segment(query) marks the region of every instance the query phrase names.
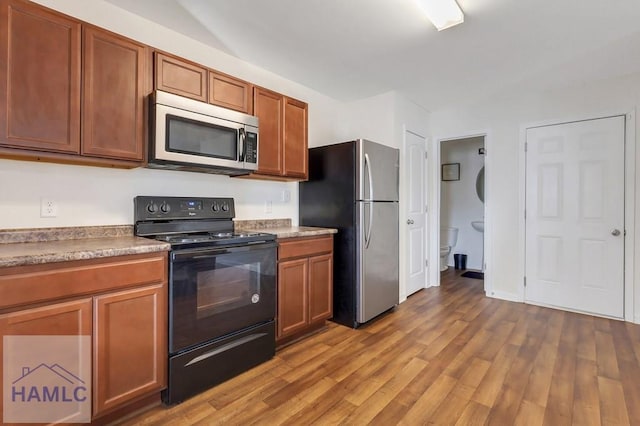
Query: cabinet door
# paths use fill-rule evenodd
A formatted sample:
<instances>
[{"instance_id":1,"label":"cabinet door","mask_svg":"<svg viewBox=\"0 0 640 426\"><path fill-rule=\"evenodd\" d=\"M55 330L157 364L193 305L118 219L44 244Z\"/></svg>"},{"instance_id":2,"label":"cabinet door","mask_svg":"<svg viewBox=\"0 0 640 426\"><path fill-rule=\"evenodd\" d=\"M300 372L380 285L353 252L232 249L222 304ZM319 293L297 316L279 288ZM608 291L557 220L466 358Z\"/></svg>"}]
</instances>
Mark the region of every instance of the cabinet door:
<instances>
[{"instance_id":1,"label":"cabinet door","mask_svg":"<svg viewBox=\"0 0 640 426\"><path fill-rule=\"evenodd\" d=\"M87 26L84 30L83 51L84 55L83 74L83 128L82 155L139 161L143 160L144 134L144 101L146 84L147 58L145 46L103 30Z\"/></svg>"},{"instance_id":2,"label":"cabinet door","mask_svg":"<svg viewBox=\"0 0 640 426\"><path fill-rule=\"evenodd\" d=\"M13 312L8 314L0 315L0 340L3 336L14 335L22 336L53 335L91 335L91 299L84 299L75 301L55 304ZM2 412L3 398L3 387L0 387L0 412ZM4 359L3 344L0 344L0 359ZM0 382L5 383L3 372L0 376Z\"/></svg>"},{"instance_id":3,"label":"cabinet door","mask_svg":"<svg viewBox=\"0 0 640 426\"><path fill-rule=\"evenodd\" d=\"M6 314L0 316L0 336L9 335L91 335L91 299L84 299L76 301L54 304L41 307L22 310Z\"/></svg>"},{"instance_id":4,"label":"cabinet door","mask_svg":"<svg viewBox=\"0 0 640 426\"><path fill-rule=\"evenodd\" d=\"M316 256L309 258L309 312L310 322L314 322L331 318L333 311L333 283L332 279L333 269L333 254L325 254L327 255Z\"/></svg>"},{"instance_id":5,"label":"cabinet door","mask_svg":"<svg viewBox=\"0 0 640 426\"><path fill-rule=\"evenodd\" d=\"M282 171L282 147L283 104L284 100L282 95L276 93L265 89L256 87L254 90L254 115L259 118L259 134L258 173L273 175L281 175Z\"/></svg>"},{"instance_id":6,"label":"cabinet door","mask_svg":"<svg viewBox=\"0 0 640 426\"><path fill-rule=\"evenodd\" d=\"M288 177L297 177L307 179L308 175L308 144L307 139L308 131L307 126L308 118L308 107L306 103L290 98L285 98L284 125L284 151L283 174Z\"/></svg>"},{"instance_id":7,"label":"cabinet door","mask_svg":"<svg viewBox=\"0 0 640 426\"><path fill-rule=\"evenodd\" d=\"M238 111L248 114L252 113L252 84L220 73L209 71L209 103Z\"/></svg>"},{"instance_id":8,"label":"cabinet door","mask_svg":"<svg viewBox=\"0 0 640 426\"><path fill-rule=\"evenodd\" d=\"M278 301L277 330L277 339L294 333L305 328L308 323L308 259L299 259L290 261L280 262L278 269Z\"/></svg>"},{"instance_id":9,"label":"cabinet door","mask_svg":"<svg viewBox=\"0 0 640 426\"><path fill-rule=\"evenodd\" d=\"M207 102L207 69L192 63L170 56L160 53L155 53L155 89L183 96L200 101Z\"/></svg>"},{"instance_id":10,"label":"cabinet door","mask_svg":"<svg viewBox=\"0 0 640 426\"><path fill-rule=\"evenodd\" d=\"M166 384L167 342L167 290L165 285L158 284L151 286L98 296L94 300L94 417L147 393L164 388Z\"/></svg>"},{"instance_id":11,"label":"cabinet door","mask_svg":"<svg viewBox=\"0 0 640 426\"><path fill-rule=\"evenodd\" d=\"M0 145L58 152L80 153L80 96L81 72L80 23L31 3L12 0L4 0L0 6Z\"/></svg>"}]
</instances>

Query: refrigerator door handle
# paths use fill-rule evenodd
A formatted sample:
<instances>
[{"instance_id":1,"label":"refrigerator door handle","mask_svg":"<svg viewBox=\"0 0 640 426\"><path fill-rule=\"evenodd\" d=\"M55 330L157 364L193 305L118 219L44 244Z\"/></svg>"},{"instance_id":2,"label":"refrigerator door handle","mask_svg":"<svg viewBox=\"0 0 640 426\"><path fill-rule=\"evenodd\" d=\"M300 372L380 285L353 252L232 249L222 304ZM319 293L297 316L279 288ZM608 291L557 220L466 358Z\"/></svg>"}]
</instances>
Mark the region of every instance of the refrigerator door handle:
<instances>
[{"instance_id":1,"label":"refrigerator door handle","mask_svg":"<svg viewBox=\"0 0 640 426\"><path fill-rule=\"evenodd\" d=\"M369 189L369 197L365 200L374 200L373 190L373 186L371 168L371 163L369 157L366 152L364 155L364 167L367 172L368 181ZM369 204L369 222L365 236L365 249L368 249L369 247L371 236L373 216L373 206ZM365 206L370 203L369 202L365 202Z\"/></svg>"},{"instance_id":2,"label":"refrigerator door handle","mask_svg":"<svg viewBox=\"0 0 640 426\"><path fill-rule=\"evenodd\" d=\"M373 192L373 186L371 168L371 163L369 157L367 153L365 153L364 156L364 167L367 172L368 181L369 189L369 197L364 199L369 200L375 200Z\"/></svg>"},{"instance_id":3,"label":"refrigerator door handle","mask_svg":"<svg viewBox=\"0 0 640 426\"><path fill-rule=\"evenodd\" d=\"M373 204L370 202L364 202L364 207L368 206L369 208L369 220L367 228L367 230L364 237L365 241L365 249L368 249L371 239L371 234L373 226Z\"/></svg>"}]
</instances>

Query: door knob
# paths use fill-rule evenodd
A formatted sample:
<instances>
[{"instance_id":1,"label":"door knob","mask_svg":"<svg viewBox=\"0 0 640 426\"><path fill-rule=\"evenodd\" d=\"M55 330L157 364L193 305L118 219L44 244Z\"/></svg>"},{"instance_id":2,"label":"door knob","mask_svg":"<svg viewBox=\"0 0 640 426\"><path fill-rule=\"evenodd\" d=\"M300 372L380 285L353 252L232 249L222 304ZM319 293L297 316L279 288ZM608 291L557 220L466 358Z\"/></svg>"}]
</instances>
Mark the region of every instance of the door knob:
<instances>
[{"instance_id":1,"label":"door knob","mask_svg":"<svg viewBox=\"0 0 640 426\"><path fill-rule=\"evenodd\" d=\"M615 236L619 236L621 233L621 231L617 229L613 229L611 232L611 235Z\"/></svg>"},{"instance_id":2,"label":"door knob","mask_svg":"<svg viewBox=\"0 0 640 426\"><path fill-rule=\"evenodd\" d=\"M408 225L414 224L414 221L410 219L408 219L407 222Z\"/></svg>"}]
</instances>

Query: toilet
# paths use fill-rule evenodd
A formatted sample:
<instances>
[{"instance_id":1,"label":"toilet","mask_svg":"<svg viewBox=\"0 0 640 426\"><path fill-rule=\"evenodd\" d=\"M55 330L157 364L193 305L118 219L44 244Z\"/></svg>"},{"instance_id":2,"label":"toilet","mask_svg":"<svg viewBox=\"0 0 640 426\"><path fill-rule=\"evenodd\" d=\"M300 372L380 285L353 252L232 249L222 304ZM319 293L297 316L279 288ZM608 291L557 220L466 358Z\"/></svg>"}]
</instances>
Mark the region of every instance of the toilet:
<instances>
[{"instance_id":1,"label":"toilet","mask_svg":"<svg viewBox=\"0 0 640 426\"><path fill-rule=\"evenodd\" d=\"M458 232L458 228L452 227L440 227L440 271L446 271L448 268L447 262L449 254L450 254L457 241Z\"/></svg>"}]
</instances>

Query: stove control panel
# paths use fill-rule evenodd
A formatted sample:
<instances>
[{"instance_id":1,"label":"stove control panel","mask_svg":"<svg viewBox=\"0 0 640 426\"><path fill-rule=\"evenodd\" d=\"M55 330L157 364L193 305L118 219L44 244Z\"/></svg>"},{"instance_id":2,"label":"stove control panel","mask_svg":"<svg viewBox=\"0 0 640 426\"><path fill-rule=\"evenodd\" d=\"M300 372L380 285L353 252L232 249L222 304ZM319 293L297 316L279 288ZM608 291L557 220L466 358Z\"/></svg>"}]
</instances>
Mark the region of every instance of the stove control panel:
<instances>
[{"instance_id":1,"label":"stove control panel","mask_svg":"<svg viewBox=\"0 0 640 426\"><path fill-rule=\"evenodd\" d=\"M134 197L134 218L135 222L144 221L173 220L178 219L225 219L230 220L235 217L234 198L189 197L141 196Z\"/></svg>"}]
</instances>

